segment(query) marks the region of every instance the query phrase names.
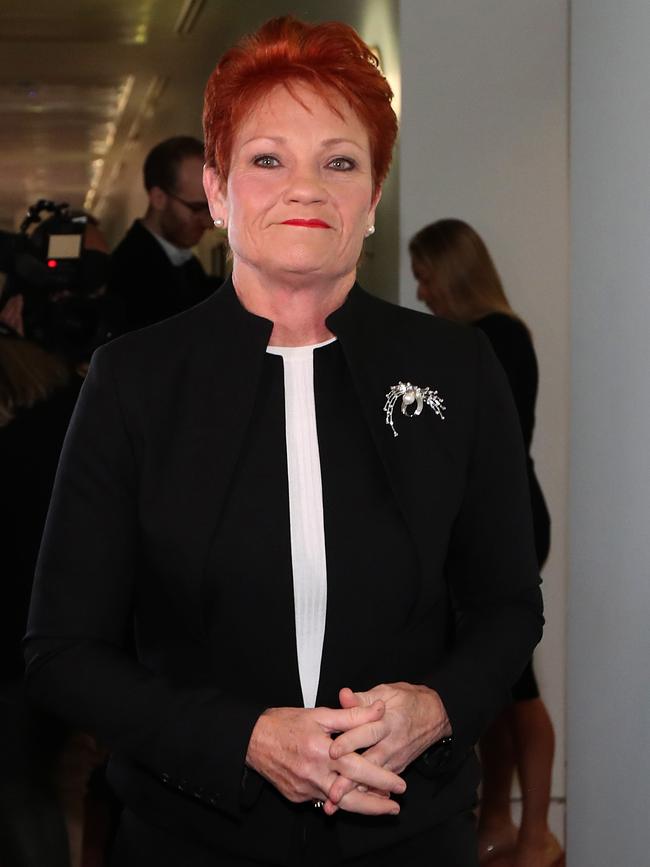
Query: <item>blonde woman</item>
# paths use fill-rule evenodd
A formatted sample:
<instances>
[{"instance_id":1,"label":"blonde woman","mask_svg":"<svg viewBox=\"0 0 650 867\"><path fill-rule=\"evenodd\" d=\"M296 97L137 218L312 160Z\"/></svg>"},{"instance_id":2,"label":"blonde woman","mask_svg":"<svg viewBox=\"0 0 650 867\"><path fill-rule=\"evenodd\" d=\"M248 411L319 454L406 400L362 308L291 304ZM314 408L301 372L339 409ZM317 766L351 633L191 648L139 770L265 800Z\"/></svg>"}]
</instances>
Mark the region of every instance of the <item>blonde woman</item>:
<instances>
[{"instance_id":1,"label":"blonde woman","mask_svg":"<svg viewBox=\"0 0 650 867\"><path fill-rule=\"evenodd\" d=\"M518 412L526 450L536 549L540 570L546 561L550 545L550 518L530 455L534 426L538 379L537 362L529 330L511 307L494 264L485 243L471 226L459 219L443 219L424 227L412 239L409 246L413 273L418 283L418 296L437 316L479 328L488 338L507 375ZM522 867L555 867L563 862L563 853L547 825L554 741L552 724L540 694L530 661L512 691L513 702L495 721L480 741L483 770L483 797L479 830L480 861L494 863L505 855L515 859L502 862ZM520 781L523 801L522 822L518 834L510 813L510 791L515 767Z\"/></svg>"}]
</instances>

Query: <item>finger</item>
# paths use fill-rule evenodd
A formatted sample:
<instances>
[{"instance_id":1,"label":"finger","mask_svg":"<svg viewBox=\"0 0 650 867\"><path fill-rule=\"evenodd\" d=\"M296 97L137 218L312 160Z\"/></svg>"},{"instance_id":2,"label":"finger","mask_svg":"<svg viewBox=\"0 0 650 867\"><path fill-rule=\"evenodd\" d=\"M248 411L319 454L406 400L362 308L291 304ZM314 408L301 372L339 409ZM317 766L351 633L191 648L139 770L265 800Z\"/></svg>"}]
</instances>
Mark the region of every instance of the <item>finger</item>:
<instances>
[{"instance_id":1,"label":"finger","mask_svg":"<svg viewBox=\"0 0 650 867\"><path fill-rule=\"evenodd\" d=\"M394 764L395 754L394 745L388 743L384 740L366 750L362 755L365 760L381 767L387 767L390 763L396 772L401 772L396 769Z\"/></svg>"},{"instance_id":2,"label":"finger","mask_svg":"<svg viewBox=\"0 0 650 867\"><path fill-rule=\"evenodd\" d=\"M342 709L334 709L323 707L314 709L313 713L317 721L328 733L335 732L345 732L358 726L367 724L381 718L386 710L383 701L377 701L368 706L358 706Z\"/></svg>"},{"instance_id":3,"label":"finger","mask_svg":"<svg viewBox=\"0 0 650 867\"><path fill-rule=\"evenodd\" d=\"M349 687L344 687L339 692L339 700L342 708L349 708L361 705L361 701L353 691Z\"/></svg>"},{"instance_id":4,"label":"finger","mask_svg":"<svg viewBox=\"0 0 650 867\"><path fill-rule=\"evenodd\" d=\"M401 773L405 766L397 767L394 761L394 749L388 738L384 738L374 745L364 750L361 754L363 759L381 768L386 768L397 774ZM335 760L338 764L339 759Z\"/></svg>"},{"instance_id":5,"label":"finger","mask_svg":"<svg viewBox=\"0 0 650 867\"><path fill-rule=\"evenodd\" d=\"M314 800L322 801L324 803L330 802L329 794L335 783L342 779L338 773L334 772L330 772L326 778L316 786L311 797ZM356 784L351 781L347 781L349 784L349 791L351 791L355 788Z\"/></svg>"},{"instance_id":6,"label":"finger","mask_svg":"<svg viewBox=\"0 0 650 867\"><path fill-rule=\"evenodd\" d=\"M389 734L388 727L383 719L378 719L349 730L333 739L329 750L331 758L335 760L349 753L353 753L358 750L373 747Z\"/></svg>"},{"instance_id":7,"label":"finger","mask_svg":"<svg viewBox=\"0 0 650 867\"><path fill-rule=\"evenodd\" d=\"M337 804L344 796L358 788L356 783L340 775L336 775L332 782L323 808L328 815L332 815L336 812L338 808ZM337 786L337 797L335 802L330 795L335 785Z\"/></svg>"},{"instance_id":8,"label":"finger","mask_svg":"<svg viewBox=\"0 0 650 867\"><path fill-rule=\"evenodd\" d=\"M347 795L338 805L339 809L360 814L377 816L382 815L398 815L400 811L400 806L397 802L386 797L369 792L367 793L361 793L355 789Z\"/></svg>"},{"instance_id":9,"label":"finger","mask_svg":"<svg viewBox=\"0 0 650 867\"><path fill-rule=\"evenodd\" d=\"M356 783L351 781L344 777L339 776L330 789L328 799L333 804L338 805L343 798L356 788Z\"/></svg>"},{"instance_id":10,"label":"finger","mask_svg":"<svg viewBox=\"0 0 650 867\"><path fill-rule=\"evenodd\" d=\"M360 706L371 706L376 699L369 693L359 692L355 692L351 689L347 687L343 687L339 692L339 700L342 708L350 708Z\"/></svg>"},{"instance_id":11,"label":"finger","mask_svg":"<svg viewBox=\"0 0 650 867\"><path fill-rule=\"evenodd\" d=\"M396 794L403 794L406 789L406 783L400 776L385 768L367 761L364 756L352 753L341 758L336 764L335 770L341 775L334 783L328 793L328 798L336 804L346 794L349 789L348 783L351 781L358 785L366 786L370 789L384 790Z\"/></svg>"},{"instance_id":12,"label":"finger","mask_svg":"<svg viewBox=\"0 0 650 867\"><path fill-rule=\"evenodd\" d=\"M389 792L373 789L369 789L364 786L357 786L356 789L358 793L370 793L376 796L388 799L390 796ZM323 808L327 815L334 815L334 813L338 811L339 805L334 803L328 798L325 802ZM350 791L354 791L354 786L351 784ZM344 797L344 799L347 795L347 792Z\"/></svg>"}]
</instances>

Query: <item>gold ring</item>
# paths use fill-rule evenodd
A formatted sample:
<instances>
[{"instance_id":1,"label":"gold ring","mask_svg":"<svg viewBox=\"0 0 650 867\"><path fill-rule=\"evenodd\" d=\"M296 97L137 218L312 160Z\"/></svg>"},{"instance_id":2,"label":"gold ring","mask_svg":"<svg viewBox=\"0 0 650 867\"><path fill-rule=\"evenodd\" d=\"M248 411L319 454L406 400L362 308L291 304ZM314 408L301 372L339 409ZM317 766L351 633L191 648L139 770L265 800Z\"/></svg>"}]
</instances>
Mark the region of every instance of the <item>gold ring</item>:
<instances>
[{"instance_id":1,"label":"gold ring","mask_svg":"<svg viewBox=\"0 0 650 867\"><path fill-rule=\"evenodd\" d=\"M324 801L317 799L313 801L313 807L317 809L320 809L324 807Z\"/></svg>"}]
</instances>

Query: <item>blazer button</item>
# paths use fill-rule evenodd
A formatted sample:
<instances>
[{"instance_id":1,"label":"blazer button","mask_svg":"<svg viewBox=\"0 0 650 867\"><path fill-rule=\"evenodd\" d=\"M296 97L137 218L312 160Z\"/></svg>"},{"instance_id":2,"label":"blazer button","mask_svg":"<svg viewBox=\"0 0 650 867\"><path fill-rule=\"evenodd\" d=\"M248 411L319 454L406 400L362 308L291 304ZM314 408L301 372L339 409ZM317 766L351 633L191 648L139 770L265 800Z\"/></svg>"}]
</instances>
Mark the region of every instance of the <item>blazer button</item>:
<instances>
[{"instance_id":1,"label":"blazer button","mask_svg":"<svg viewBox=\"0 0 650 867\"><path fill-rule=\"evenodd\" d=\"M165 784L169 784L170 779L169 775L165 773L162 773L160 777L161 781Z\"/></svg>"}]
</instances>

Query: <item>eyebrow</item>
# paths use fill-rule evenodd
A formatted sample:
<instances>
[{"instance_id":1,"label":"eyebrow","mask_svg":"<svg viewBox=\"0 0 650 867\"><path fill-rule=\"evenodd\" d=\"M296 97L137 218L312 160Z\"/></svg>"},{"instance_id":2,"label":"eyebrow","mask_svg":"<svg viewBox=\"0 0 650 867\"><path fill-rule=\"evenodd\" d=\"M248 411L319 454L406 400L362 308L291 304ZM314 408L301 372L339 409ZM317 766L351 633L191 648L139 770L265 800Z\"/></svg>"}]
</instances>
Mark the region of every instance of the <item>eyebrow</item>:
<instances>
[{"instance_id":1,"label":"eyebrow","mask_svg":"<svg viewBox=\"0 0 650 867\"><path fill-rule=\"evenodd\" d=\"M351 144L357 147L361 147L360 143L352 139L344 138L332 138L323 141L322 144L326 146L329 146L341 144Z\"/></svg>"},{"instance_id":2,"label":"eyebrow","mask_svg":"<svg viewBox=\"0 0 650 867\"><path fill-rule=\"evenodd\" d=\"M341 137L336 137L321 141L321 146L328 147L342 144L349 145L362 149L362 145L354 140ZM259 136L254 136L242 143L242 146L246 146L252 142L260 140L266 140L271 141L277 144L286 144L287 141L285 137L261 135Z\"/></svg>"}]
</instances>

